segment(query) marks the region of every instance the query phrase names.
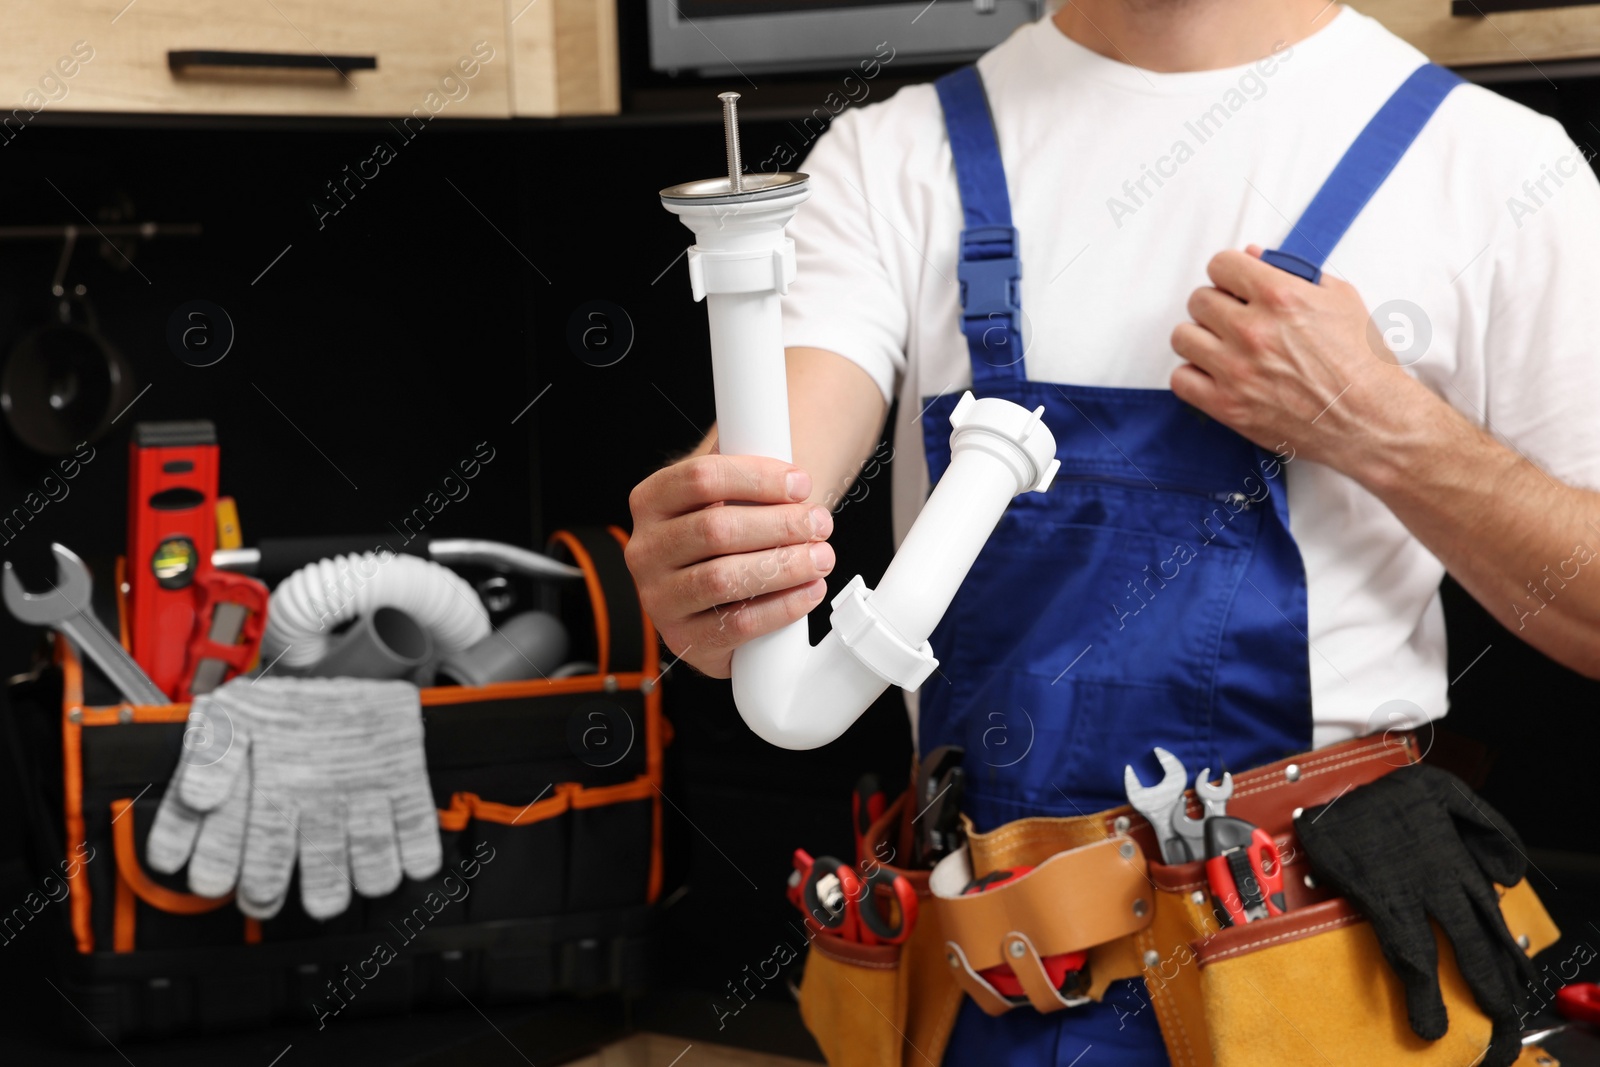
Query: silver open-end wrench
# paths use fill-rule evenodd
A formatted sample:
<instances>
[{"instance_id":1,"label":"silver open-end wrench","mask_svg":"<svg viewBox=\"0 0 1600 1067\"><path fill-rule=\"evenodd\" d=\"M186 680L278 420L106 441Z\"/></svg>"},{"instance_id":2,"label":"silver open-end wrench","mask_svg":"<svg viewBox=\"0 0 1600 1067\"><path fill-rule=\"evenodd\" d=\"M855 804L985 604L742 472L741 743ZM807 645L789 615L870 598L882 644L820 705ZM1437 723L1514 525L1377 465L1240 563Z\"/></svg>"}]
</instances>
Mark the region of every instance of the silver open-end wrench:
<instances>
[{"instance_id":1,"label":"silver open-end wrench","mask_svg":"<svg viewBox=\"0 0 1600 1067\"><path fill-rule=\"evenodd\" d=\"M1173 829L1173 811L1181 804L1187 783L1187 772L1181 761L1167 750L1156 746L1154 753L1164 772L1162 780L1153 786L1144 787L1131 765L1125 766L1125 787L1130 804L1149 822L1158 840L1163 861L1169 864L1185 862L1187 858L1186 846Z\"/></svg>"},{"instance_id":2,"label":"silver open-end wrench","mask_svg":"<svg viewBox=\"0 0 1600 1067\"><path fill-rule=\"evenodd\" d=\"M1197 820L1188 815L1186 800L1182 799L1173 807L1173 830L1183 842L1189 861L1205 858L1204 827L1204 818Z\"/></svg>"},{"instance_id":3,"label":"silver open-end wrench","mask_svg":"<svg viewBox=\"0 0 1600 1067\"><path fill-rule=\"evenodd\" d=\"M63 545L53 542L52 549L57 565L57 578L50 593L34 594L24 590L9 560L3 564L3 600L14 617L26 624L51 627L61 632L98 666L127 701L137 704L165 705L171 703L170 698L156 686L116 639L103 626L91 611L92 577L83 561Z\"/></svg>"},{"instance_id":4,"label":"silver open-end wrench","mask_svg":"<svg viewBox=\"0 0 1600 1067\"><path fill-rule=\"evenodd\" d=\"M1205 819L1225 814L1225 806L1233 791L1231 773L1225 772L1220 786L1213 786L1209 779L1209 767L1202 769L1194 784L1195 792L1204 809L1204 817L1198 820L1189 817L1186 802L1181 802L1175 806L1173 814L1173 829L1184 842L1191 860L1206 859L1204 835Z\"/></svg>"},{"instance_id":5,"label":"silver open-end wrench","mask_svg":"<svg viewBox=\"0 0 1600 1067\"><path fill-rule=\"evenodd\" d=\"M1234 786L1230 772L1225 772L1219 785L1212 785L1209 779L1209 768L1204 768L1194 784L1196 795L1202 803L1206 818L1226 816L1226 804L1233 794Z\"/></svg>"}]
</instances>

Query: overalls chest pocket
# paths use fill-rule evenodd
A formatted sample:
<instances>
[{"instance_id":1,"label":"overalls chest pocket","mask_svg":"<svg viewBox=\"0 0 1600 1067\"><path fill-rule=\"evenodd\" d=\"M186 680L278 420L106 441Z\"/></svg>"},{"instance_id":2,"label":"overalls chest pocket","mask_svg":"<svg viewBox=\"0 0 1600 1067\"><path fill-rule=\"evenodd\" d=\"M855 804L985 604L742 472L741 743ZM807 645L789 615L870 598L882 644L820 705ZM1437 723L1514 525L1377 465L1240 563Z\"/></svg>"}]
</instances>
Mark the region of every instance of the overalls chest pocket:
<instances>
[{"instance_id":1,"label":"overalls chest pocket","mask_svg":"<svg viewBox=\"0 0 1600 1067\"><path fill-rule=\"evenodd\" d=\"M1235 599L1253 594L1245 578L1266 508L1243 494L1190 486L1135 484L1112 477L1068 475L1028 507L1009 510L971 571L969 585L988 591L985 597L959 597L934 640L949 655L927 692L936 715L946 686L952 706L967 708L963 724L977 818L1006 819L1093 802L1113 806L1121 797L1121 764L1107 754L1139 750L1153 720L1182 724L1182 735L1167 738L1203 764L1211 752L1209 725L1216 666ZM997 595L1005 610L993 610Z\"/></svg>"}]
</instances>

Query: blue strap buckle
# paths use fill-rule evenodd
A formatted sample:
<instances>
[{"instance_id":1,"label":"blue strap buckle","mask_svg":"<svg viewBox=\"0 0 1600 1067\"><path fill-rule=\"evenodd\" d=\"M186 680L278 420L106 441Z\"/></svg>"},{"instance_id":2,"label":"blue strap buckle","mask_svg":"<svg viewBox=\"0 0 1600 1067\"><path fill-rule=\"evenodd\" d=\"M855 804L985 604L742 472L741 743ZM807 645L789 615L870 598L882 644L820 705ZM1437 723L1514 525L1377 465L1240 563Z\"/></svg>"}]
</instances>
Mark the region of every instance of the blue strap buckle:
<instances>
[{"instance_id":1,"label":"blue strap buckle","mask_svg":"<svg viewBox=\"0 0 1600 1067\"><path fill-rule=\"evenodd\" d=\"M1004 317L1012 331L1020 332L1020 286L1021 266L1018 254L1018 232L1014 226L987 226L964 229L961 234L958 276L964 325L984 329L992 327L997 316Z\"/></svg>"},{"instance_id":2,"label":"blue strap buckle","mask_svg":"<svg viewBox=\"0 0 1600 1067\"><path fill-rule=\"evenodd\" d=\"M1315 284L1320 283L1321 271L1319 266L1297 255L1279 249L1263 251L1261 255L1262 261Z\"/></svg>"}]
</instances>

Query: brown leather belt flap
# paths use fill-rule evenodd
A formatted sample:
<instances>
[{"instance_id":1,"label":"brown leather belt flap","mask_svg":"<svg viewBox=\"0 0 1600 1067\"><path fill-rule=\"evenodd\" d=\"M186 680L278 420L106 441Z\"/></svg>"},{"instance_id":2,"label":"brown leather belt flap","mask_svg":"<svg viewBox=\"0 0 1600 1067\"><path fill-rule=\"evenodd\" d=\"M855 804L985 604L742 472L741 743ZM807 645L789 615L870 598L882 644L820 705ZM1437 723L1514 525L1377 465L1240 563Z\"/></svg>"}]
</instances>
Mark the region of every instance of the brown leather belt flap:
<instances>
[{"instance_id":1,"label":"brown leather belt flap","mask_svg":"<svg viewBox=\"0 0 1600 1067\"><path fill-rule=\"evenodd\" d=\"M1017 880L979 894L961 896L972 875L964 849L943 860L931 875L932 904L940 910L945 937L959 945L975 971L1011 962L1005 948L1014 932L1025 932L1042 956L1084 950L1131 934L1149 925L1151 910L1151 890L1143 854L1126 837L1110 838L1055 854Z\"/></svg>"},{"instance_id":2,"label":"brown leather belt flap","mask_svg":"<svg viewBox=\"0 0 1600 1067\"><path fill-rule=\"evenodd\" d=\"M1281 839L1292 833L1295 810L1332 801L1348 789L1369 783L1420 758L1415 737L1407 732L1389 731L1297 755L1233 776L1234 791L1227 803L1227 814L1245 819ZM1160 857L1155 835L1144 818L1127 805L1084 816L1023 818L986 832L978 832L965 822L973 869L978 876L1024 864L1038 863L1054 852L1121 833L1132 837L1149 857ZM1186 811L1196 819L1203 814L1200 802L1190 789L1185 794Z\"/></svg>"}]
</instances>

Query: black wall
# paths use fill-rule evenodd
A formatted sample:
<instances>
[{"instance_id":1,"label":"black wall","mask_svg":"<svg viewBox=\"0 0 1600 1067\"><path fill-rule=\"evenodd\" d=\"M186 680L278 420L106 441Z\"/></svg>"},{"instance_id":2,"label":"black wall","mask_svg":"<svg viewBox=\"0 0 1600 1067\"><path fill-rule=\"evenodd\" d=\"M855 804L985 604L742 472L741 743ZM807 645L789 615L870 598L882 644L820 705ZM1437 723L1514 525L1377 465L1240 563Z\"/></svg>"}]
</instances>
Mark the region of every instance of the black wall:
<instances>
[{"instance_id":1,"label":"black wall","mask_svg":"<svg viewBox=\"0 0 1600 1067\"><path fill-rule=\"evenodd\" d=\"M383 123L322 130L120 129L97 126L31 127L0 152L0 225L96 221L199 222L204 236L105 243L91 233L80 239L66 286L83 283L103 334L125 354L143 393L69 485L69 495L44 507L0 553L36 575L56 539L98 565L102 583L124 544L128 429L136 420L211 418L219 427L223 491L238 500L246 544L274 536L388 533L485 441L495 452L465 498L444 506L427 532L534 544L566 524L629 523L627 491L646 474L696 443L714 418L705 309L692 301L681 258L691 234L658 204L658 188L717 172L723 162L720 125L705 123L538 130L434 125L407 142ZM866 768L904 779L910 738L898 699L889 700L821 754L778 752L744 729L722 684L679 667L666 682L666 706L678 733L671 755L670 886L689 882L668 918L694 950L675 954L678 977L711 991L793 935L782 890L794 846L847 854L849 784ZM59 241L0 244L0 352L48 316ZM872 492L840 513L836 587L854 573L880 574L889 556L888 479L882 474ZM168 319L180 305L200 298L224 308L236 332L231 352L212 367L189 366L167 344ZM635 337L622 360L569 345L568 326L579 306L600 299L623 310ZM53 467L0 430L0 503L19 505ZM336 214L320 219L311 201L330 205L324 185L371 156L379 140L398 151ZM0 620L0 675L26 669L39 638L7 617ZM749 150L794 133L759 121L745 128ZM0 849L17 855L15 820L0 820ZM605 325L620 344L627 329L613 311Z\"/></svg>"}]
</instances>

